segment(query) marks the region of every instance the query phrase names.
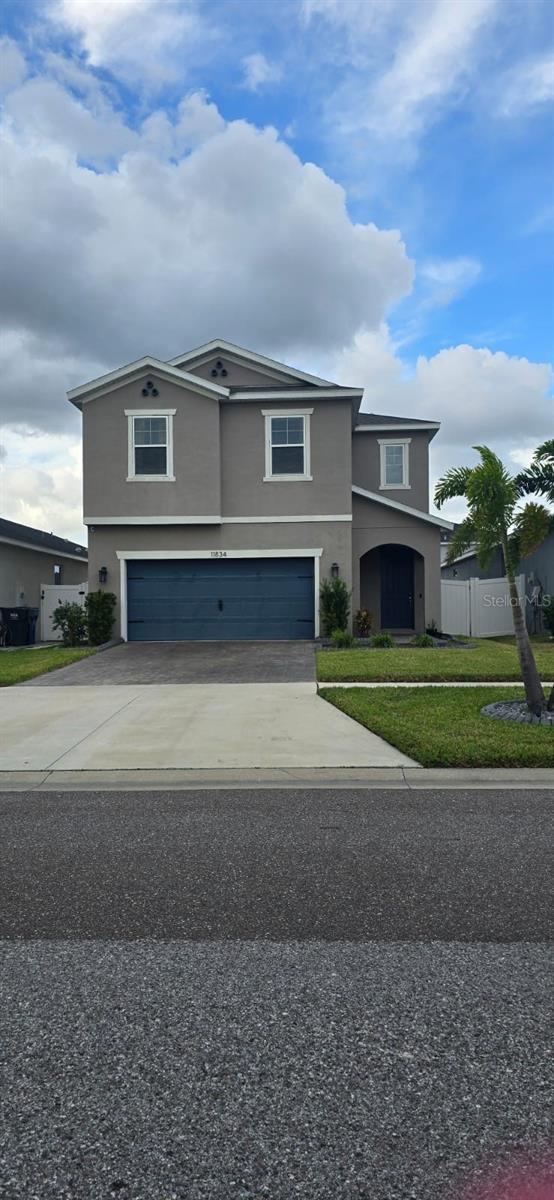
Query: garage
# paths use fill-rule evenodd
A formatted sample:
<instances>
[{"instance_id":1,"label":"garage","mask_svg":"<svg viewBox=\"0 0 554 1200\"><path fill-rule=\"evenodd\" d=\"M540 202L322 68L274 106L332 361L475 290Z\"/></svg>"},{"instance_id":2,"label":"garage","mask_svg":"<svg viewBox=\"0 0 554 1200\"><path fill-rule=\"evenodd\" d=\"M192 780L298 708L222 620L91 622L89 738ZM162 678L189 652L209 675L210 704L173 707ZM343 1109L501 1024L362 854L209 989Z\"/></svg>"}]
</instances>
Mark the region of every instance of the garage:
<instances>
[{"instance_id":1,"label":"garage","mask_svg":"<svg viewBox=\"0 0 554 1200\"><path fill-rule=\"evenodd\" d=\"M314 635L314 559L310 557L247 557L233 558L213 556L204 558L156 559L136 559L127 562L127 616L129 641L233 640L274 640L311 639Z\"/></svg>"}]
</instances>

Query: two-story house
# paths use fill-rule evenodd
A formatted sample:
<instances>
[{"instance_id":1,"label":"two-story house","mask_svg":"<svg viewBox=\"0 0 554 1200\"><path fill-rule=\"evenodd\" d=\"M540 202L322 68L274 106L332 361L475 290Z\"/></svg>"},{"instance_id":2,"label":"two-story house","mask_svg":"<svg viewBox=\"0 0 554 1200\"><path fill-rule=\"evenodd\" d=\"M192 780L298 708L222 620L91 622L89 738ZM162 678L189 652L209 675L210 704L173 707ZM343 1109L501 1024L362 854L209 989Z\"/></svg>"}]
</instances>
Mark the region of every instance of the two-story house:
<instances>
[{"instance_id":1,"label":"two-story house","mask_svg":"<svg viewBox=\"0 0 554 1200\"><path fill-rule=\"evenodd\" d=\"M428 513L428 448L439 423L359 412L364 390L337 385L223 341L213 341L166 362L147 357L70 391L67 396L83 413L84 519L89 529L89 586L105 586L118 596L117 629L128 640L310 639L319 635L319 588L322 578L340 574L352 591L352 608L366 607L373 613L374 627L393 631L422 630L432 619L440 626L440 529L449 523Z\"/></svg>"}]
</instances>

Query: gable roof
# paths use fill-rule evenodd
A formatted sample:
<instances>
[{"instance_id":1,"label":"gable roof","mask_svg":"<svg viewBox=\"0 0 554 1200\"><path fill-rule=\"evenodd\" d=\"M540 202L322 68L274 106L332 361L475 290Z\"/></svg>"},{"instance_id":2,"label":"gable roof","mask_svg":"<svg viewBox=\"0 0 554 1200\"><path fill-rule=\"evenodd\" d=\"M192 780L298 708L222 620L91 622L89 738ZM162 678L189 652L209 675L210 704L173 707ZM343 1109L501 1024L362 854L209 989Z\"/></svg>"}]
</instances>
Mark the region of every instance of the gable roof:
<instances>
[{"instance_id":1,"label":"gable roof","mask_svg":"<svg viewBox=\"0 0 554 1200\"><path fill-rule=\"evenodd\" d=\"M450 529L454 528L453 524L443 518L414 508L392 499L373 492L355 485L352 486L352 493L365 499L375 502L398 511L403 512L412 517L428 522L441 528Z\"/></svg>"},{"instance_id":2,"label":"gable roof","mask_svg":"<svg viewBox=\"0 0 554 1200\"><path fill-rule=\"evenodd\" d=\"M229 389L197 377L183 370L177 369L170 364L150 356L146 356L133 362L68 391L67 398L79 408L90 399L94 398L94 393L100 392L104 393L123 385L134 377L139 377L150 370L157 375L168 379L172 382L187 388L193 387L196 392L218 399L229 396Z\"/></svg>"},{"instance_id":3,"label":"gable roof","mask_svg":"<svg viewBox=\"0 0 554 1200\"><path fill-rule=\"evenodd\" d=\"M53 534L2 518L0 518L0 541L6 541L33 549L56 553L66 557L76 558L88 562L88 551L86 547Z\"/></svg>"},{"instance_id":4,"label":"gable roof","mask_svg":"<svg viewBox=\"0 0 554 1200\"><path fill-rule=\"evenodd\" d=\"M204 359L218 353L232 355L253 366L262 367L279 374L287 375L316 387L331 387L335 386L332 382L284 364L277 360L264 356L232 343L219 339L215 339L199 346L176 357L169 360L169 365L174 367L193 362L199 359Z\"/></svg>"}]
</instances>

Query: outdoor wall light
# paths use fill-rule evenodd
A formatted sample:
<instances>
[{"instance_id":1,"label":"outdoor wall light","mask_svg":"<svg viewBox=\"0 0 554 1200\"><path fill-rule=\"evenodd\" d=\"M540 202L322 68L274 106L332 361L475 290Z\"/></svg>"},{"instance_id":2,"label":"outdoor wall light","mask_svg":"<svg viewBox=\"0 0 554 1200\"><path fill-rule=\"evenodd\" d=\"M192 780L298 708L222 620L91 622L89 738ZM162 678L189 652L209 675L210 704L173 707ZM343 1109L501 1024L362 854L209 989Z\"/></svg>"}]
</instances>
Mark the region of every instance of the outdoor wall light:
<instances>
[{"instance_id":1,"label":"outdoor wall light","mask_svg":"<svg viewBox=\"0 0 554 1200\"><path fill-rule=\"evenodd\" d=\"M332 578L338 578L339 574L339 566L337 562L333 562L331 566L331 574Z\"/></svg>"},{"instance_id":2,"label":"outdoor wall light","mask_svg":"<svg viewBox=\"0 0 554 1200\"><path fill-rule=\"evenodd\" d=\"M100 584L105 584L107 581L108 572L106 567L102 566L98 572L98 578Z\"/></svg>"}]
</instances>

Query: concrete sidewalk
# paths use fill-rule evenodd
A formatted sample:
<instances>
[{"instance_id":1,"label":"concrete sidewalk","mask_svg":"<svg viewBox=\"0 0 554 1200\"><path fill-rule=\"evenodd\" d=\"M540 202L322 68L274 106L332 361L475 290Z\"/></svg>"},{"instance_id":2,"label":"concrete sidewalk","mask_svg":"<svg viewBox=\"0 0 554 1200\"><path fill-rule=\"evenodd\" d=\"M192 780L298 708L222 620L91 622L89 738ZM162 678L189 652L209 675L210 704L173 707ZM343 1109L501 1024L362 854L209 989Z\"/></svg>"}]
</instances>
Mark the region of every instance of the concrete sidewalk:
<instances>
[{"instance_id":1,"label":"concrete sidewalk","mask_svg":"<svg viewBox=\"0 0 554 1200\"><path fill-rule=\"evenodd\" d=\"M317 696L316 683L270 683L56 687L3 689L0 693L0 771L116 771L215 770L361 768L401 768L418 764Z\"/></svg>"}]
</instances>

